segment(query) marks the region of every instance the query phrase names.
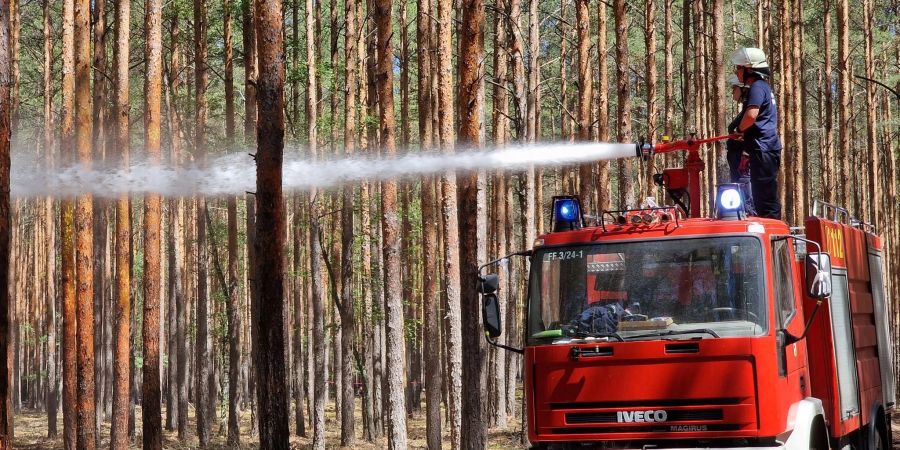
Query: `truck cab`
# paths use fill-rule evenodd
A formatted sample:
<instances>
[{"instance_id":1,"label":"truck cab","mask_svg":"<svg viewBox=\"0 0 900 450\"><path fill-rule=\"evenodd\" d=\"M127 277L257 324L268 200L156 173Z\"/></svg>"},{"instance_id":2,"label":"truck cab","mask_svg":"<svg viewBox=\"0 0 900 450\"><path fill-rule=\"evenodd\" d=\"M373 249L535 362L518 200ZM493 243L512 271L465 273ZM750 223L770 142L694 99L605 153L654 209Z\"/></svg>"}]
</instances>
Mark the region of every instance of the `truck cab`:
<instances>
[{"instance_id":1,"label":"truck cab","mask_svg":"<svg viewBox=\"0 0 900 450\"><path fill-rule=\"evenodd\" d=\"M789 228L785 221L748 217L719 191L716 218L686 218L674 207L605 212L591 227L586 225L575 197L554 198L554 231L539 237L531 252L524 322L523 374L529 442L540 448L748 448L799 449L890 448L889 414L893 407L893 390L879 238L862 227L815 215L806 220L805 230ZM500 331L492 328L491 289L487 287L484 319L489 340Z\"/></svg>"}]
</instances>

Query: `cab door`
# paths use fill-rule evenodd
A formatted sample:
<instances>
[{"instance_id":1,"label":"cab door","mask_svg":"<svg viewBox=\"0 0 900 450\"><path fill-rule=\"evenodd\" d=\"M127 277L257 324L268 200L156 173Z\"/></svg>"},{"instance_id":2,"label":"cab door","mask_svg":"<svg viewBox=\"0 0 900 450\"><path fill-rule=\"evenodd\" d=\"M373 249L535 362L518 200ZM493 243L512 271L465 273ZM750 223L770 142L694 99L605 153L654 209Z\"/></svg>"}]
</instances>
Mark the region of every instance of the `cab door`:
<instances>
[{"instance_id":1,"label":"cab door","mask_svg":"<svg viewBox=\"0 0 900 450\"><path fill-rule=\"evenodd\" d=\"M810 384L807 365L807 340L801 340L785 345L785 340L790 336L798 337L802 334L805 325L801 301L803 297L802 269L797 256L794 239L789 237L774 240L771 247L775 322L776 326L775 352L777 360L776 402L780 405L779 411L786 414L790 405L810 395Z\"/></svg>"}]
</instances>

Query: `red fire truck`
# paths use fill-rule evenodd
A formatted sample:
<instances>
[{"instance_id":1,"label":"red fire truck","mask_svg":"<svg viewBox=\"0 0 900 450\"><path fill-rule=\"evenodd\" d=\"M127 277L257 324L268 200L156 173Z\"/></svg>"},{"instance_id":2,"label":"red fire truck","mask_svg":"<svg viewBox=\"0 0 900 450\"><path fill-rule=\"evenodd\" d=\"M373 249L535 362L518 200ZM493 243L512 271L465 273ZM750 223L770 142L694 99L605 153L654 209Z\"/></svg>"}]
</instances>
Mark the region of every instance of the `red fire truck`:
<instances>
[{"instance_id":1,"label":"red fire truck","mask_svg":"<svg viewBox=\"0 0 900 450\"><path fill-rule=\"evenodd\" d=\"M637 153L645 157L664 151L688 151L686 167L666 170L658 178L677 206L608 211L595 218L583 213L576 195L553 198L552 231L538 238L532 250L518 253L530 259L523 349L501 346L524 354L523 376L529 440L536 448L666 449L670 448L823 449L891 449L890 417L895 401L883 266L883 244L872 228L836 206L818 202L802 228L791 229L785 222L746 215L742 190L736 185L719 185L713 217L699 218L699 174L703 165L696 151L704 141L690 140L658 145L638 145ZM501 332L496 275L482 274L479 280L486 338L494 345ZM481 267L484 273L505 257Z\"/></svg>"}]
</instances>

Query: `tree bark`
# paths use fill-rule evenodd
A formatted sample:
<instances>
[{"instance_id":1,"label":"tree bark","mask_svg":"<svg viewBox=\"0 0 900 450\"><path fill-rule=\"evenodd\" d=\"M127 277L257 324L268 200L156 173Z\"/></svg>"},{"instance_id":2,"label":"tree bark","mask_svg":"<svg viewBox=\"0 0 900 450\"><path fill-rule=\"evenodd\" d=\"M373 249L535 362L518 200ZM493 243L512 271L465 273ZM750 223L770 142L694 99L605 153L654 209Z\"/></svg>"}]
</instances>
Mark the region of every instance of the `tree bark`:
<instances>
[{"instance_id":1,"label":"tree bark","mask_svg":"<svg viewBox=\"0 0 900 450\"><path fill-rule=\"evenodd\" d=\"M108 202L102 198L94 198L93 238L94 302L94 366L95 430L100 430L102 425L104 402L104 332L105 318L108 314L105 301L107 281L109 277L104 276L105 254L104 249L107 238ZM91 148L95 159L102 163L106 162L106 122L105 111L107 104L107 81L106 16L106 0L94 0L91 4L92 9L93 43L93 61L91 65L93 75L92 92L93 96L92 107L92 143ZM95 446L100 446L100 433L95 431Z\"/></svg>"},{"instance_id":2,"label":"tree bark","mask_svg":"<svg viewBox=\"0 0 900 450\"><path fill-rule=\"evenodd\" d=\"M187 380L189 361L186 335L187 305L185 274L186 261L185 232L184 226L186 215L184 197L170 200L169 234L170 250L170 295L176 306L174 316L175 336L175 344L170 347L170 356L174 351L176 368L174 380L169 382L175 384L175 404L168 407L176 409L178 438L182 442L187 436L188 387ZM175 9L170 19L170 51L168 71L168 84L166 100L168 125L171 142L170 155L170 164L181 165L181 147L183 140L181 124L174 102L179 91L180 83L181 57L179 39L180 35L179 20L179 12Z\"/></svg>"},{"instance_id":3,"label":"tree bark","mask_svg":"<svg viewBox=\"0 0 900 450\"><path fill-rule=\"evenodd\" d=\"M506 0L494 0L494 15L493 74L494 82L492 95L493 99L492 126L494 147L500 148L506 144L508 131L509 104L508 99L508 63L506 21L504 16L507 12ZM507 381L506 352L497 348L493 348L488 351L491 365L490 382L490 426L506 429L507 425ZM505 176L501 170L493 178L493 197L491 210L492 220L491 233L497 246L491 247L491 251L496 255L505 253L505 229L503 225L505 218ZM501 317L506 317L505 292L500 293ZM505 336L500 336L499 343L506 343ZM503 245L498 243L504 239Z\"/></svg>"},{"instance_id":4,"label":"tree bark","mask_svg":"<svg viewBox=\"0 0 900 450\"><path fill-rule=\"evenodd\" d=\"M77 447L76 429L77 425L77 328L74 229L74 203L71 199L62 200L61 228L60 232L61 252L63 331L62 347L63 351L63 409L64 449L73 450ZM75 161L74 133L74 0L64 0L63 5L62 45L61 108L60 136L62 161L67 164Z\"/></svg>"},{"instance_id":5,"label":"tree bark","mask_svg":"<svg viewBox=\"0 0 900 450\"><path fill-rule=\"evenodd\" d=\"M241 342L240 335L241 325L238 271L238 259L237 197L231 196L227 198L228 264L228 284L227 289L228 299L227 306L229 347L228 382L228 401L227 444L232 447L238 447L240 442L239 405L239 369L241 365ZM235 120L233 54L232 21L231 9L229 0L223 0L224 17L223 32L224 36L225 106L225 122L226 144L229 152L234 151L235 137Z\"/></svg>"},{"instance_id":6,"label":"tree bark","mask_svg":"<svg viewBox=\"0 0 900 450\"><path fill-rule=\"evenodd\" d=\"M617 103L617 142L628 142L632 141L630 101L631 90L627 36L628 36L629 21L626 11L625 0L613 0L615 23ZM633 177L632 160L627 158L618 160L619 178L619 208L631 208L635 206L634 178Z\"/></svg>"},{"instance_id":7,"label":"tree bark","mask_svg":"<svg viewBox=\"0 0 900 450\"><path fill-rule=\"evenodd\" d=\"M832 48L831 44L832 34L831 26L832 20L832 0L823 0L823 39L822 43L824 63L823 72L824 81L821 85L820 93L824 101L823 121L824 135L824 142L821 147L821 162L823 178L823 191L825 202L835 203L837 198L836 175L834 164L834 136L833 111L834 107L833 84Z\"/></svg>"},{"instance_id":8,"label":"tree bark","mask_svg":"<svg viewBox=\"0 0 900 450\"><path fill-rule=\"evenodd\" d=\"M728 125L725 118L726 106L725 52L724 9L725 0L712 0L712 14L713 28L712 38L712 65L713 69L707 84L712 84L712 125L717 134L725 130ZM711 150L714 152L716 164L706 169L710 171L716 170L711 179L718 183L728 181L728 166L724 141L717 141ZM715 187L709 186L708 191Z\"/></svg>"},{"instance_id":9,"label":"tree bark","mask_svg":"<svg viewBox=\"0 0 900 450\"><path fill-rule=\"evenodd\" d=\"M403 378L405 369L404 324L402 289L400 275L400 234L397 201L397 183L394 179L381 182L382 233L383 239L382 247L384 262L385 327L386 379L388 423L388 441L391 448L401 449L407 447L406 413ZM374 18L376 27L377 41L375 78L378 103L379 146L382 156L390 158L396 154L396 130L393 101L393 50L391 45L392 29L391 22L392 0L375 0Z\"/></svg>"},{"instance_id":10,"label":"tree bark","mask_svg":"<svg viewBox=\"0 0 900 450\"><path fill-rule=\"evenodd\" d=\"M440 319L438 312L439 300L438 233L439 223L438 200L436 189L436 178L428 177L422 181L420 196L422 212L423 308L424 316L423 347L428 350L424 352L425 377L426 417L426 448L433 450L441 448L441 411L442 389ZM421 149L425 151L432 150L435 146L433 119L434 114L432 93L434 89L431 76L434 60L430 19L433 9L432 0L417 0L417 30L416 35L418 54L419 132Z\"/></svg>"},{"instance_id":11,"label":"tree bark","mask_svg":"<svg viewBox=\"0 0 900 450\"><path fill-rule=\"evenodd\" d=\"M210 438L209 434L213 420L208 409L210 387L210 366L208 321L209 319L208 268L207 225L204 219L206 200L202 195L196 198L197 236L197 284L195 360L195 406L199 444L200 448L207 447ZM208 81L207 9L206 0L194 0L194 38L195 82L194 151L199 164L204 164L206 159L206 124L208 112L208 104L206 96Z\"/></svg>"},{"instance_id":12,"label":"tree bark","mask_svg":"<svg viewBox=\"0 0 900 450\"><path fill-rule=\"evenodd\" d=\"M283 302L283 253L285 234L284 203L282 192L282 166L285 128L284 121L284 85L285 75L282 24L282 1L256 2L256 26L259 68L257 87L258 96L257 165L256 267L258 315L253 320L258 332L257 353L267 357L257 359L257 397L259 412L260 447L275 450L288 449L288 415L284 345L285 340Z\"/></svg>"},{"instance_id":13,"label":"tree bark","mask_svg":"<svg viewBox=\"0 0 900 450\"><path fill-rule=\"evenodd\" d=\"M664 77L664 105L663 132L665 136L673 137L673 125L675 112L674 95L674 74L675 70L674 65L673 13L673 8L674 0L663 0L664 8L664 36L665 60Z\"/></svg>"},{"instance_id":14,"label":"tree bark","mask_svg":"<svg viewBox=\"0 0 900 450\"><path fill-rule=\"evenodd\" d=\"M540 70L539 59L540 48L539 27L540 25L538 9L539 0L529 0L529 34L528 45L529 49L527 111L527 142L535 142L539 133L540 116L539 111ZM533 169L529 172L528 176L533 178ZM533 190L531 193L533 199Z\"/></svg>"},{"instance_id":15,"label":"tree bark","mask_svg":"<svg viewBox=\"0 0 900 450\"><path fill-rule=\"evenodd\" d=\"M486 434L485 401L483 397L487 373L484 362L486 351L480 321L479 296L474 281L478 275L479 260L478 255L479 240L478 213L478 176L475 172L459 176L458 203L460 207L458 211L460 239L459 243L461 290L462 351L464 355L462 370L463 393L462 398L462 430L461 447L465 449L481 449L486 447ZM485 14L483 0L464 0L462 6L463 16L460 31L459 85L458 89L460 142L467 147L480 148L483 144L481 133L483 123L484 31ZM449 240L447 246L455 244Z\"/></svg>"},{"instance_id":16,"label":"tree bark","mask_svg":"<svg viewBox=\"0 0 900 450\"><path fill-rule=\"evenodd\" d=\"M354 187L345 185L342 193L341 218L341 298L340 311L342 332L341 337L342 359L340 363L343 380L341 388L342 405L341 418L341 446L352 447L356 442L354 413L355 407L353 354L355 350L356 332L355 301L353 293L353 242L354 238L353 209ZM357 86L356 57L359 27L356 15L356 0L345 0L345 64L344 141L345 153L348 157L355 152L356 138L356 96Z\"/></svg>"},{"instance_id":17,"label":"tree bark","mask_svg":"<svg viewBox=\"0 0 900 450\"><path fill-rule=\"evenodd\" d=\"M162 443L159 335L160 319L161 229L161 195L151 193L145 196L144 207L144 276L143 347L143 378L142 409L143 445L145 449L162 449ZM145 151L151 164L159 164L161 160L161 121L162 41L162 2L158 0L147 0L145 4L146 15L145 22L145 53L146 75L144 87L145 96L144 113L144 128Z\"/></svg>"},{"instance_id":18,"label":"tree bark","mask_svg":"<svg viewBox=\"0 0 900 450\"><path fill-rule=\"evenodd\" d=\"M657 91L657 80L658 76L657 61L656 10L656 4L654 0L645 0L644 40L646 53L645 74L646 102L646 139L650 142L657 142L658 114ZM653 169L652 164L644 164L643 196L653 196ZM667 84L672 84L672 80L667 78ZM661 0L665 2L670 0Z\"/></svg>"},{"instance_id":19,"label":"tree bark","mask_svg":"<svg viewBox=\"0 0 900 450\"><path fill-rule=\"evenodd\" d=\"M850 68L849 29L849 5L847 0L836 0L836 8L838 19L838 86L839 108L839 152L837 157L841 164L838 172L847 175L852 173L850 164L851 130L852 125L851 120L850 99L851 95ZM841 200L845 208L851 208L852 199L851 192L851 183L843 182L841 188Z\"/></svg>"},{"instance_id":20,"label":"tree bark","mask_svg":"<svg viewBox=\"0 0 900 450\"><path fill-rule=\"evenodd\" d=\"M591 141L591 109L593 96L592 89L593 78L590 63L590 35L589 0L576 0L576 24L577 46L578 81L577 140L581 142ZM579 171L580 182L579 189L585 211L596 211L591 193L596 189L593 170L594 163L585 163L580 166Z\"/></svg>"},{"instance_id":21,"label":"tree bark","mask_svg":"<svg viewBox=\"0 0 900 450\"><path fill-rule=\"evenodd\" d=\"M47 329L47 377L46 404L48 419L48 438L54 439L58 436L57 415L59 394L57 372L57 343L56 322L57 284L56 257L57 253L55 227L55 210L53 197L49 196L45 199L45 224L44 235L47 240L46 266L47 270L45 281L46 290L45 297L45 322ZM44 0L42 4L44 41L43 77L44 97L44 136L43 145L47 168L52 170L55 166L54 155L54 137L55 127L53 113L53 88L52 84L53 70L53 32L50 15L50 0Z\"/></svg>"},{"instance_id":22,"label":"tree bark","mask_svg":"<svg viewBox=\"0 0 900 450\"><path fill-rule=\"evenodd\" d=\"M77 277L77 369L78 373L77 394L77 448L82 449L95 449L95 426L94 345L93 222L93 203L91 194L79 194L76 201L75 220L76 271ZM86 0L76 0L74 10L75 138L79 164L87 170L92 166L92 137L90 72L90 2Z\"/></svg>"},{"instance_id":23,"label":"tree bark","mask_svg":"<svg viewBox=\"0 0 900 450\"><path fill-rule=\"evenodd\" d=\"M326 370L325 315L325 291L322 268L323 252L320 240L321 227L319 206L320 200L318 190L314 189L309 192L309 210L310 232L309 237L312 295L313 349L314 368L313 373L313 409L312 414L313 448L317 450L324 449L326 445L326 419L325 414L327 390ZM318 97L317 70L309 70L307 84L308 143L311 159L318 159L317 144ZM307 67L315 69L317 62L315 16L313 0L306 0L306 45Z\"/></svg>"},{"instance_id":24,"label":"tree bark","mask_svg":"<svg viewBox=\"0 0 900 450\"><path fill-rule=\"evenodd\" d=\"M258 74L255 15L255 3L251 0L242 0L242 37L244 69L244 137L245 145L252 145L255 141L255 136L257 125L257 93L256 81ZM251 435L256 436L259 421L256 386L256 360L255 356L258 344L258 329L254 322L257 315L255 309L258 304L256 291L255 258L255 195L248 195L246 199L247 215L246 219L248 276L247 281L247 289L250 302L250 348L249 368L247 378L247 385L251 410Z\"/></svg>"},{"instance_id":25,"label":"tree bark","mask_svg":"<svg viewBox=\"0 0 900 450\"><path fill-rule=\"evenodd\" d=\"M449 414L448 426L450 430L451 449L460 449L461 435L461 399L462 384L460 376L462 369L462 354L461 345L462 337L460 317L460 267L459 250L457 245L459 241L456 174L451 172L442 174L441 185L443 223L442 237L446 247L443 267L446 302L446 317L448 332L446 337L448 366L447 370ZM437 110L439 121L438 135L441 148L446 153L452 153L455 143L454 128L455 118L453 102L453 78L451 70L452 52L452 0L437 0L438 20L437 52L438 56L438 89Z\"/></svg>"},{"instance_id":26,"label":"tree bark","mask_svg":"<svg viewBox=\"0 0 900 450\"><path fill-rule=\"evenodd\" d=\"M526 112L527 108L526 91L526 79L524 61L524 40L522 35L521 10L521 0L509 0L509 8L507 24L510 38L508 53L512 68L513 102L514 113L512 119L516 142L524 142L526 135Z\"/></svg>"},{"instance_id":27,"label":"tree bark","mask_svg":"<svg viewBox=\"0 0 900 450\"><path fill-rule=\"evenodd\" d=\"M293 383L296 434L301 437L306 437L305 410L306 396L305 389L305 374L304 345L303 341L304 329L308 329L303 320L307 296L308 277L295 277L294 289L293 334L293 358L294 372L292 377ZM303 239L306 233L301 230L300 224L303 219L300 213L302 209L300 197L294 197L295 208L298 212L293 226L294 250L293 261L295 273L301 273L305 271L306 255L301 255L301 246L304 246Z\"/></svg>"},{"instance_id":28,"label":"tree bark","mask_svg":"<svg viewBox=\"0 0 900 450\"><path fill-rule=\"evenodd\" d=\"M877 110L875 94L876 85L868 81L865 85L866 134L867 150L867 162L869 175L868 192L869 199L867 203L870 214L867 220L877 227L881 224L881 220L883 216L880 184L881 182L880 154L877 134L876 130ZM867 79L875 79L875 58L873 54L873 35L874 9L872 0L863 0L864 69Z\"/></svg>"},{"instance_id":29,"label":"tree bark","mask_svg":"<svg viewBox=\"0 0 900 450\"><path fill-rule=\"evenodd\" d=\"M10 126L11 108L10 81L11 58L10 39L10 9L5 5L0 10L0 285L5 286L0 291L0 361L0 449L8 449L12 447L13 427L13 415L11 399L12 387L10 382L12 373L10 332L12 327L10 312L10 235L12 231L10 217L10 146L12 130Z\"/></svg>"},{"instance_id":30,"label":"tree bark","mask_svg":"<svg viewBox=\"0 0 900 450\"><path fill-rule=\"evenodd\" d=\"M610 138L609 123L609 91L608 48L607 30L608 18L607 10L609 5L601 1L598 5L598 40L597 44L598 52L598 91L597 114L598 138L600 142L608 142ZM597 211L610 210L612 193L610 184L609 161L600 161L598 165L597 185L596 189L598 197L597 202Z\"/></svg>"},{"instance_id":31,"label":"tree bark","mask_svg":"<svg viewBox=\"0 0 900 450\"><path fill-rule=\"evenodd\" d=\"M128 424L131 336L130 322L131 310L131 242L130 203L128 195L123 195L118 198L116 205L116 337L112 423L110 432L111 448L118 450L128 448ZM116 43L117 47L115 64L116 76L115 109L116 149L119 155L121 167L129 167L130 151L130 140L129 119L130 115L129 96L130 20L130 2L116 2Z\"/></svg>"}]
</instances>

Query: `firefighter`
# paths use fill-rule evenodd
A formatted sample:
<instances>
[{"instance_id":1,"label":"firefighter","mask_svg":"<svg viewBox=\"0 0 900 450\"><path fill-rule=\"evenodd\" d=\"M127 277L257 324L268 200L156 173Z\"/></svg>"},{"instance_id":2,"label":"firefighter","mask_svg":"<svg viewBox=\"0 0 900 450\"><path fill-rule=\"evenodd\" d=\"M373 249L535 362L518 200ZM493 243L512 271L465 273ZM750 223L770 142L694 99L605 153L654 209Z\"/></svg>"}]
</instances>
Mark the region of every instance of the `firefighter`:
<instances>
[{"instance_id":1,"label":"firefighter","mask_svg":"<svg viewBox=\"0 0 900 450\"><path fill-rule=\"evenodd\" d=\"M751 179L749 163L750 156L745 150L744 141L736 139L729 139L726 141L727 159L730 171L730 182L739 184L745 200L746 209L749 214L755 215L755 210L753 206L752 197L750 186ZM744 102L747 96L748 86L741 82L735 74L732 74L729 79L729 83L732 89L732 97L734 102L738 103L741 107L740 111L728 126L728 134L734 134L744 115Z\"/></svg>"},{"instance_id":2,"label":"firefighter","mask_svg":"<svg viewBox=\"0 0 900 450\"><path fill-rule=\"evenodd\" d=\"M750 157L751 191L758 217L781 219L781 206L778 194L777 175L780 167L782 146L777 130L778 113L773 93L767 80L771 75L765 54L761 49L749 47L736 49L731 58L735 68L735 74L739 80L749 88L744 103L743 115L735 131L743 137L744 149Z\"/></svg>"}]
</instances>

